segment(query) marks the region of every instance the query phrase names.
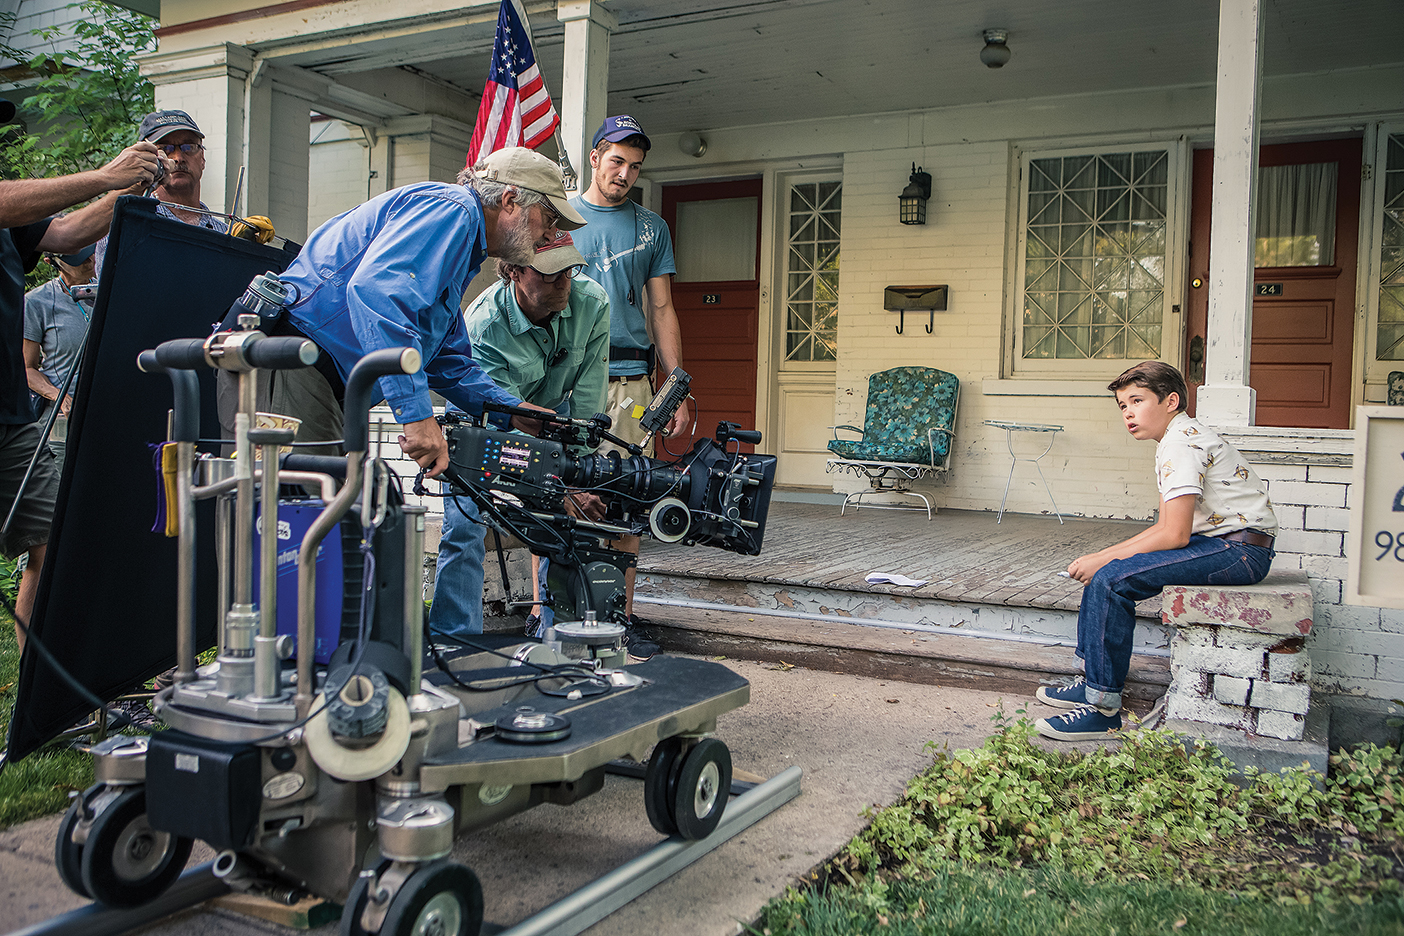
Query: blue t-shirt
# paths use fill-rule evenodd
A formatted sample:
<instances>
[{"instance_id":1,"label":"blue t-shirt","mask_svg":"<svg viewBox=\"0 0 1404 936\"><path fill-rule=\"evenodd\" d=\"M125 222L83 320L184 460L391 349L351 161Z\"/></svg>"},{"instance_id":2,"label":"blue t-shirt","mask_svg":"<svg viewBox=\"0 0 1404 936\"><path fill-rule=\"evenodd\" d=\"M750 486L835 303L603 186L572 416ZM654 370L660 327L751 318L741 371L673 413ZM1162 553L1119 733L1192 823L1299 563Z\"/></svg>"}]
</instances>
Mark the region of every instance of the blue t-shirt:
<instances>
[{"instance_id":1,"label":"blue t-shirt","mask_svg":"<svg viewBox=\"0 0 1404 936\"><path fill-rule=\"evenodd\" d=\"M585 226L571 233L576 245L588 263L587 275L605 288L610 304L610 346L646 350L650 345L644 313L646 282L651 278L673 274L676 270L670 234L661 217L629 200L617 207L599 207L578 196L569 200L587 221ZM611 361L609 371L612 376L646 374L649 366L642 360ZM634 302L629 301L631 288Z\"/></svg>"}]
</instances>

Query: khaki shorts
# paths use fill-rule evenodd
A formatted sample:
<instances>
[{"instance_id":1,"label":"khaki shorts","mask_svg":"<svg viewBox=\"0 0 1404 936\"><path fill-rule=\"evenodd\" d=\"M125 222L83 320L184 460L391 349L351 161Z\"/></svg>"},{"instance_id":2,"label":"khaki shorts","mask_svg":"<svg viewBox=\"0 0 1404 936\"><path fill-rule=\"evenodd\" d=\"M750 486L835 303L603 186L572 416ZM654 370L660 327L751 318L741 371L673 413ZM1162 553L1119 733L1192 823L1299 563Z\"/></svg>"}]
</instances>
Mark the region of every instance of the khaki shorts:
<instances>
[{"instance_id":1,"label":"khaki shorts","mask_svg":"<svg viewBox=\"0 0 1404 936\"><path fill-rule=\"evenodd\" d=\"M613 420L612 433L628 442L636 444L642 443L646 433L634 415L635 407L646 407L653 399L653 390L646 374L608 380L606 413ZM630 454L621 447L606 441L600 446L599 451L605 453L613 451L625 455ZM644 455L654 456L654 444L652 440L644 448Z\"/></svg>"},{"instance_id":2,"label":"khaki shorts","mask_svg":"<svg viewBox=\"0 0 1404 936\"><path fill-rule=\"evenodd\" d=\"M12 558L48 542L59 483L57 461L51 449L44 445L4 541L0 546L0 552ZM42 441L38 424L0 425L0 523L14 502L31 459Z\"/></svg>"}]
</instances>

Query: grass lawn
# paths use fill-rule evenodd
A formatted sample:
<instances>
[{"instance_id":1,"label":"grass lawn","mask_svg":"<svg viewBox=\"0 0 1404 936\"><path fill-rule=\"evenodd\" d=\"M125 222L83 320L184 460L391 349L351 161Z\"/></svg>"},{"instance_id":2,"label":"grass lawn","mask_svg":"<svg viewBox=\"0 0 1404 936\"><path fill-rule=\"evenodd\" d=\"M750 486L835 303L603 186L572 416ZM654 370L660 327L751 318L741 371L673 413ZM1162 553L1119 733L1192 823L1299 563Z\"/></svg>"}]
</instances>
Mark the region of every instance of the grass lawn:
<instances>
[{"instance_id":1,"label":"grass lawn","mask_svg":"<svg viewBox=\"0 0 1404 936\"><path fill-rule=\"evenodd\" d=\"M810 880L767 905L750 929L753 934L1099 934L1404 934L1404 758L1393 749L1364 746L1334 755L1326 779L1304 770L1253 776L1241 787L1215 748L1189 747L1168 731L1138 731L1091 755L1047 750L1031 743L1032 724L998 714L995 733L981 749L936 753L933 765L913 780L898 803L871 813L872 824Z\"/></svg>"},{"instance_id":2,"label":"grass lawn","mask_svg":"<svg viewBox=\"0 0 1404 936\"><path fill-rule=\"evenodd\" d=\"M0 774L0 829L31 819L61 811L67 807L69 791L84 789L94 781L91 756L60 746L51 746L31 754L18 764L7 764ZM7 735L17 692L19 658L12 618L0 608L0 726ZM14 564L5 561L0 567L0 581L7 583ZM14 593L10 592L6 595L12 602Z\"/></svg>"}]
</instances>

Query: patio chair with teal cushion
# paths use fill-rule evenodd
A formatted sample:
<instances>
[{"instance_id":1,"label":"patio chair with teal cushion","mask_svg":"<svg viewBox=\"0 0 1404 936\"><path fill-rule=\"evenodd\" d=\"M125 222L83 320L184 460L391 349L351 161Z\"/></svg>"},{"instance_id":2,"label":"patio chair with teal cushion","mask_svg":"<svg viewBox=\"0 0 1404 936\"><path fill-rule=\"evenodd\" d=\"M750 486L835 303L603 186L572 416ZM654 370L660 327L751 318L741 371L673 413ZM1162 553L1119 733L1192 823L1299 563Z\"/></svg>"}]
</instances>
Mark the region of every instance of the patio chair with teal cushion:
<instances>
[{"instance_id":1,"label":"patio chair with teal cushion","mask_svg":"<svg viewBox=\"0 0 1404 936\"><path fill-rule=\"evenodd\" d=\"M849 504L886 509L924 509L914 504L862 503L863 496L881 494L921 499L930 520L934 508L926 495L909 490L911 483L947 469L954 430L960 383L954 375L934 368L907 366L875 373L870 377L864 427L836 426L828 448L836 457L828 459L827 472L847 472L868 479L870 489L849 494L841 507L841 515ZM860 435L857 440L839 438L840 429Z\"/></svg>"}]
</instances>

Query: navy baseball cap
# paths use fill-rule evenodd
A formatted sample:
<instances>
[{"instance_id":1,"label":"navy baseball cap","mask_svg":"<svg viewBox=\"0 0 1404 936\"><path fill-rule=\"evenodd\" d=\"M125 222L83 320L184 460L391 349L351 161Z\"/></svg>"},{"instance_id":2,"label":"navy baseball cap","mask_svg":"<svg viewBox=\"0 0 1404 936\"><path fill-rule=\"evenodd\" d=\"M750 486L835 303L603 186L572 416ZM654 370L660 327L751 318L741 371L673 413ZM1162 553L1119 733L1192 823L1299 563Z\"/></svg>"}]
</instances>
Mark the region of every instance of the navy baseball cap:
<instances>
[{"instance_id":1,"label":"navy baseball cap","mask_svg":"<svg viewBox=\"0 0 1404 936\"><path fill-rule=\"evenodd\" d=\"M193 131L203 139L204 135L193 120L186 112L178 110L168 110L149 113L142 118L139 130L139 140L144 141L157 142L173 132L183 130Z\"/></svg>"},{"instance_id":2,"label":"navy baseball cap","mask_svg":"<svg viewBox=\"0 0 1404 936\"><path fill-rule=\"evenodd\" d=\"M601 142L619 142L631 136L639 136L643 138L643 149L646 153L651 147L651 142L635 118L628 115L618 115L607 118L595 135L592 144L592 149L598 148Z\"/></svg>"},{"instance_id":3,"label":"navy baseball cap","mask_svg":"<svg viewBox=\"0 0 1404 936\"><path fill-rule=\"evenodd\" d=\"M63 255L53 255L65 264L71 267L79 267L94 255L95 245L88 245L71 254Z\"/></svg>"}]
</instances>

